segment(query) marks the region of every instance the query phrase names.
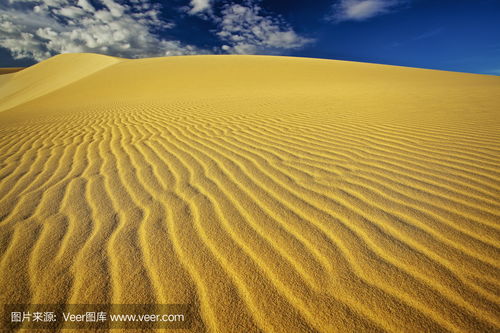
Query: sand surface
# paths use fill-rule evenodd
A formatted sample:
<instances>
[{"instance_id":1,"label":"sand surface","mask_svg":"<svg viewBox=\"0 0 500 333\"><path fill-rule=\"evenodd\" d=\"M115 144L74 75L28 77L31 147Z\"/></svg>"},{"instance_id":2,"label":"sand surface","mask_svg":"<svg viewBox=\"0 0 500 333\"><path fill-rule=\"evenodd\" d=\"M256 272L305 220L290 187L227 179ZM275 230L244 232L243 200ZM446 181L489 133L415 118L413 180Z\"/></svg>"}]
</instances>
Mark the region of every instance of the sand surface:
<instances>
[{"instance_id":1,"label":"sand surface","mask_svg":"<svg viewBox=\"0 0 500 333\"><path fill-rule=\"evenodd\" d=\"M13 73L16 72L20 71L25 68L23 67L4 67L0 68L0 75Z\"/></svg>"},{"instance_id":2,"label":"sand surface","mask_svg":"<svg viewBox=\"0 0 500 333\"><path fill-rule=\"evenodd\" d=\"M0 303L190 303L199 318L192 327L193 332L498 332L500 325L500 77L435 71L329 60L254 56L196 56L126 60L88 54L60 55L16 73L1 75L0 87Z\"/></svg>"}]
</instances>

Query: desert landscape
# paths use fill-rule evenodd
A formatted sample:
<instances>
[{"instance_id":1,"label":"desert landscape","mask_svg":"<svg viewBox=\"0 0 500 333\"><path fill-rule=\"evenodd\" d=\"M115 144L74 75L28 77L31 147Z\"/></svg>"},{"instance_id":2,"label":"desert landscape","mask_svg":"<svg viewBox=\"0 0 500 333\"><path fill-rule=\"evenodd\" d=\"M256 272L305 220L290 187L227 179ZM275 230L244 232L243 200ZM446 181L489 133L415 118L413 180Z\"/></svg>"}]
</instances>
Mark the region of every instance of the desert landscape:
<instances>
[{"instance_id":1,"label":"desert landscape","mask_svg":"<svg viewBox=\"0 0 500 333\"><path fill-rule=\"evenodd\" d=\"M190 304L195 318L189 332L496 332L500 331L500 77L342 61L272 56L220 55L164 57L131 60L94 54L61 54L27 68L1 71L0 86L0 304Z\"/></svg>"}]
</instances>

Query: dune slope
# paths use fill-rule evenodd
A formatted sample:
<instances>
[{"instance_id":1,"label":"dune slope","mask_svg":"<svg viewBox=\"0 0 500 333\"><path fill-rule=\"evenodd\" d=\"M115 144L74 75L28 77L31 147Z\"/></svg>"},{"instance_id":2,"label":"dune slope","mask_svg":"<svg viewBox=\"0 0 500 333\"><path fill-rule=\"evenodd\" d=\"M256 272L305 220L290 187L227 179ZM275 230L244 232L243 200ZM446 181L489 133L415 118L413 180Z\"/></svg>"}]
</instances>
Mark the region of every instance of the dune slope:
<instances>
[{"instance_id":1,"label":"dune slope","mask_svg":"<svg viewBox=\"0 0 500 333\"><path fill-rule=\"evenodd\" d=\"M500 329L499 255L500 241L500 77L486 76L327 60L255 56L198 56L128 60L84 54L61 55L11 75L0 83L0 292L0 303L190 303L198 317L191 330L198 332L492 332Z\"/></svg>"},{"instance_id":2,"label":"dune slope","mask_svg":"<svg viewBox=\"0 0 500 333\"><path fill-rule=\"evenodd\" d=\"M44 95L81 79L110 65L120 61L119 59L106 56L90 54L69 54L65 55L59 55L30 67L23 70L7 74L0 75L0 112Z\"/></svg>"},{"instance_id":3,"label":"dune slope","mask_svg":"<svg viewBox=\"0 0 500 333\"><path fill-rule=\"evenodd\" d=\"M0 75L9 74L17 72L25 68L23 67L4 67L0 68Z\"/></svg>"}]
</instances>

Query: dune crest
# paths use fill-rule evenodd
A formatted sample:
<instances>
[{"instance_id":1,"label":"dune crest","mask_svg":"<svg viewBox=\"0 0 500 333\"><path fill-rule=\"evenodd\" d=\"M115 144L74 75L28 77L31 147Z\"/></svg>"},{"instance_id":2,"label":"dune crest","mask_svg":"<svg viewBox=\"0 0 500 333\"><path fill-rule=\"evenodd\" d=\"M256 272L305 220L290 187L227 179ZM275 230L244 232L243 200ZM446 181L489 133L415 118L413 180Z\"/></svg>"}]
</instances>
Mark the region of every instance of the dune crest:
<instances>
[{"instance_id":1,"label":"dune crest","mask_svg":"<svg viewBox=\"0 0 500 333\"><path fill-rule=\"evenodd\" d=\"M25 68L23 67L7 67L3 68L0 68L0 75L8 74L17 72Z\"/></svg>"},{"instance_id":2,"label":"dune crest","mask_svg":"<svg viewBox=\"0 0 500 333\"><path fill-rule=\"evenodd\" d=\"M0 76L0 112L21 104L49 93L81 79L104 68L120 61L118 58L94 54L64 54L56 56L20 71Z\"/></svg>"},{"instance_id":3,"label":"dune crest","mask_svg":"<svg viewBox=\"0 0 500 333\"><path fill-rule=\"evenodd\" d=\"M492 332L500 329L499 269L500 227L500 77L328 60L259 56L194 56L129 60L82 54L58 56L9 76L0 87L0 194L0 303L174 303L191 304L198 318L191 329L196 332Z\"/></svg>"}]
</instances>

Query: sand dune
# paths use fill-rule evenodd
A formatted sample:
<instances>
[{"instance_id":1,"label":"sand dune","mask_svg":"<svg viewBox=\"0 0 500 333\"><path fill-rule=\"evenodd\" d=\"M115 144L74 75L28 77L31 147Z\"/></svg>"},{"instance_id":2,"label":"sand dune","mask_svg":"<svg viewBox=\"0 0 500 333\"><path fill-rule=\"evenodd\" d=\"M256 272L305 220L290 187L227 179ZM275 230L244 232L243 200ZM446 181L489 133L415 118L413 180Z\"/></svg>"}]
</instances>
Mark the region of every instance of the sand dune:
<instances>
[{"instance_id":1,"label":"sand dune","mask_svg":"<svg viewBox=\"0 0 500 333\"><path fill-rule=\"evenodd\" d=\"M0 84L0 292L0 303L189 303L199 316L191 330L215 332L492 332L500 330L500 77L496 77L327 60L254 56L197 56L127 60L87 54L65 54L53 58L19 72L5 75Z\"/></svg>"},{"instance_id":2,"label":"sand dune","mask_svg":"<svg viewBox=\"0 0 500 333\"><path fill-rule=\"evenodd\" d=\"M0 75L14 73L19 71L25 68L23 67L3 67L5 68L0 68Z\"/></svg>"}]
</instances>

